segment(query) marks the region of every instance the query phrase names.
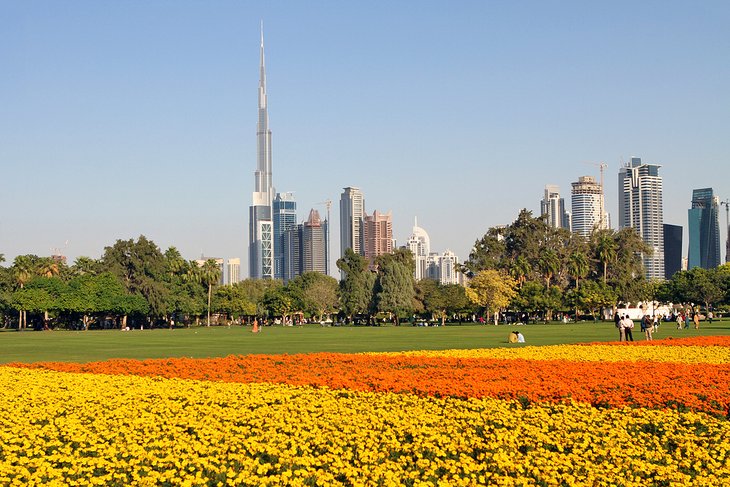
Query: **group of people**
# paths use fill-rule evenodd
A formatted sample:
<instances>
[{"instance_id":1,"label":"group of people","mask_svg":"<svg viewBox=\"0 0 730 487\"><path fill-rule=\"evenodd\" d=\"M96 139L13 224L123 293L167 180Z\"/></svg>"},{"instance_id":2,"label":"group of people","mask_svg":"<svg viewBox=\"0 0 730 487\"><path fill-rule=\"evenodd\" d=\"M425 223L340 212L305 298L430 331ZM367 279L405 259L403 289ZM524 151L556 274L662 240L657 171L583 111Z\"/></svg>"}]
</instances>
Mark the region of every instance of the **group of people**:
<instances>
[{"instance_id":1,"label":"group of people","mask_svg":"<svg viewBox=\"0 0 730 487\"><path fill-rule=\"evenodd\" d=\"M685 329L689 328L690 320L693 322L695 330L700 328L700 314L696 312L693 315L690 319L690 313L685 313L681 312L677 314L676 322L678 330L685 328ZM709 312L708 317L713 313ZM709 318L710 324L712 319L713 318Z\"/></svg>"},{"instance_id":2,"label":"group of people","mask_svg":"<svg viewBox=\"0 0 730 487\"><path fill-rule=\"evenodd\" d=\"M517 331L512 331L509 336L509 343L525 343L525 339L524 336L521 332Z\"/></svg>"},{"instance_id":3,"label":"group of people","mask_svg":"<svg viewBox=\"0 0 730 487\"><path fill-rule=\"evenodd\" d=\"M615 326L619 329L619 341L634 341L632 330L634 329L635 325L634 321L627 315L620 316L617 312L614 317ZM646 340L650 341L653 340L653 333L658 331L659 322L657 317L652 318L650 315L646 314L641 320L641 331L644 332Z\"/></svg>"}]
</instances>

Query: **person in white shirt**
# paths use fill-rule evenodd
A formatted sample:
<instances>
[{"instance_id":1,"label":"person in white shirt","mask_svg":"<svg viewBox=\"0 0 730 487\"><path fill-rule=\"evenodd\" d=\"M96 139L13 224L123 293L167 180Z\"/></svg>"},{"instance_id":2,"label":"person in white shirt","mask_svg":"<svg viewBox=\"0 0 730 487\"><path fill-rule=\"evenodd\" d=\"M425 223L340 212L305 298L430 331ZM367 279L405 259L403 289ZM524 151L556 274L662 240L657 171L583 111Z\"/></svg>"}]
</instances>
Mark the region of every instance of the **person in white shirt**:
<instances>
[{"instance_id":1,"label":"person in white shirt","mask_svg":"<svg viewBox=\"0 0 730 487\"><path fill-rule=\"evenodd\" d=\"M626 316L625 314L623 323L625 335L625 341L634 341L633 339L632 330L634 327L634 323L632 319L627 315Z\"/></svg>"}]
</instances>

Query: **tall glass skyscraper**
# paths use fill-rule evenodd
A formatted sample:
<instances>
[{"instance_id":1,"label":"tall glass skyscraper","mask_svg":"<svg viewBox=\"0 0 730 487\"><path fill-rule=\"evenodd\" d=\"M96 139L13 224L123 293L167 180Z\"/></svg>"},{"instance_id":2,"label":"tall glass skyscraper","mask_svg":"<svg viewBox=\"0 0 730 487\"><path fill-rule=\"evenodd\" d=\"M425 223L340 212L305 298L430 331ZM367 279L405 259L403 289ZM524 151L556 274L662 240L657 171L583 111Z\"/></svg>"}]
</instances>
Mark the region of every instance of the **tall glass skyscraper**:
<instances>
[{"instance_id":1,"label":"tall glass skyscraper","mask_svg":"<svg viewBox=\"0 0 730 487\"><path fill-rule=\"evenodd\" d=\"M619 195L619 228L633 227L647 244L653 249L652 255L641 255L645 270L645 278L665 279L664 258L663 195L662 179L658 173L659 165L642 163L641 159L633 157L629 163L620 168L618 184Z\"/></svg>"},{"instance_id":2,"label":"tall glass skyscraper","mask_svg":"<svg viewBox=\"0 0 730 487\"><path fill-rule=\"evenodd\" d=\"M271 132L268 125L268 117L264 52L263 26L261 33L260 58L260 79L258 93L257 152L257 168L255 172L255 188L252 194L252 205L249 209L249 274L251 278L274 278L274 243L273 214L272 207L274 192L272 177Z\"/></svg>"},{"instance_id":3,"label":"tall glass skyscraper","mask_svg":"<svg viewBox=\"0 0 730 487\"><path fill-rule=\"evenodd\" d=\"M296 203L293 193L288 192L286 193L277 193L274 199L273 204L274 260L274 278L279 279L284 279L284 234L290 228L296 227L297 224Z\"/></svg>"},{"instance_id":4,"label":"tall glass skyscraper","mask_svg":"<svg viewBox=\"0 0 730 487\"><path fill-rule=\"evenodd\" d=\"M721 261L720 250L719 211L719 198L713 195L712 188L693 189L691 207L688 211L689 237L688 269L699 267L707 269L718 267Z\"/></svg>"},{"instance_id":5,"label":"tall glass skyscraper","mask_svg":"<svg viewBox=\"0 0 730 487\"><path fill-rule=\"evenodd\" d=\"M327 253L326 238L326 227L327 223L322 222L317 210L311 209L308 220L302 225L302 233L301 237L302 247L302 272L318 272L326 275L327 269L326 263L328 257Z\"/></svg>"},{"instance_id":6,"label":"tall glass skyscraper","mask_svg":"<svg viewBox=\"0 0 730 487\"><path fill-rule=\"evenodd\" d=\"M365 207L363 194L359 188L351 187L346 187L341 195L340 202L340 248L341 256L344 256L346 249L350 248L357 254L364 255L364 221Z\"/></svg>"}]
</instances>

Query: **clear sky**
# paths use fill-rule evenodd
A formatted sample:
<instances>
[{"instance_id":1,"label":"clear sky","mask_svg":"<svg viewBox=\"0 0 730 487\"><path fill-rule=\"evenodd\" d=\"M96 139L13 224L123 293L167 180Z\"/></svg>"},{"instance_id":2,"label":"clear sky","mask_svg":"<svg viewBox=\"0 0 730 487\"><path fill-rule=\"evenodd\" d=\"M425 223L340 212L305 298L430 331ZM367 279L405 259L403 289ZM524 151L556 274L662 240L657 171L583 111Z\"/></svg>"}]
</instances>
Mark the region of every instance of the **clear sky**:
<instances>
[{"instance_id":1,"label":"clear sky","mask_svg":"<svg viewBox=\"0 0 730 487\"><path fill-rule=\"evenodd\" d=\"M693 188L713 187L724 201L730 194L730 1L615 1L611 2L559 1L248 2L240 1L0 1L0 250L9 262L18 254L48 255L57 247L72 261L79 256L99 257L116 240L148 236L164 249L174 244L189 260L200 255L241 258L246 269L248 209L254 184L260 21L264 22L275 188L296 193L300 221L327 199L333 200L332 252L339 256L339 196L344 186L358 186L365 194L366 211L393 211L394 235L404 244L415 219L431 236L432 251L452 250L465 260L474 242L490 227L511 222L523 206L537 213L545 184L557 184L569 203L570 184L582 175L599 176L598 162L606 162L606 208L617 225L617 174L622 160L635 156L663 166L665 222L685 226ZM725 210L721 221L724 257Z\"/></svg>"}]
</instances>

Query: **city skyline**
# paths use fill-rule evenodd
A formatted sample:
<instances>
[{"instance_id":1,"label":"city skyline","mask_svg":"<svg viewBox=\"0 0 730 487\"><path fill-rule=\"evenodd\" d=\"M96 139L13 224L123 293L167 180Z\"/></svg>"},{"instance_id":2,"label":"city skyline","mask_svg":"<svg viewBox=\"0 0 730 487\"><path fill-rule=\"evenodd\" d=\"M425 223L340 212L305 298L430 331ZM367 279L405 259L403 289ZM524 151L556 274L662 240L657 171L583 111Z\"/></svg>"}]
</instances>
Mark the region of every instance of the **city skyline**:
<instances>
[{"instance_id":1,"label":"city skyline","mask_svg":"<svg viewBox=\"0 0 730 487\"><path fill-rule=\"evenodd\" d=\"M722 201L730 197L728 123L727 65L716 61L730 43L725 26L730 10L722 1L695 6L679 3L545 6L536 1L519 6L484 3L430 4L416 10L404 5L346 6L333 10L326 4L247 7L229 3L214 6L147 4L114 5L80 1L62 7L51 2L3 4L0 10L8 25L1 34L0 59L9 74L0 80L0 166L8 183L0 197L0 250L10 262L18 254L50 255L55 248L73 260L79 256L99 257L116 240L147 236L164 249L174 244L188 260L201 254L243 258L241 272L246 275L246 209L256 152L251 94L255 89L260 19L266 23L271 126L277 135L273 166L278 190L293 192L303 213L337 197L344 186L358 186L367 196L369 207L393 211L393 229L398 245L405 245L414 216L427 228L434 248L450 248L464 260L475 241L490 227L511 222L523 206L539 215L539 195L547 183L566 188L581 175L598 175L597 162L606 162L606 208L616 227L617 191L613 175L634 154L662 165L665 222L687 227L686 210L693 189L712 186ZM722 248L728 225L720 214ZM529 20L521 37L509 35Z\"/></svg>"}]
</instances>

